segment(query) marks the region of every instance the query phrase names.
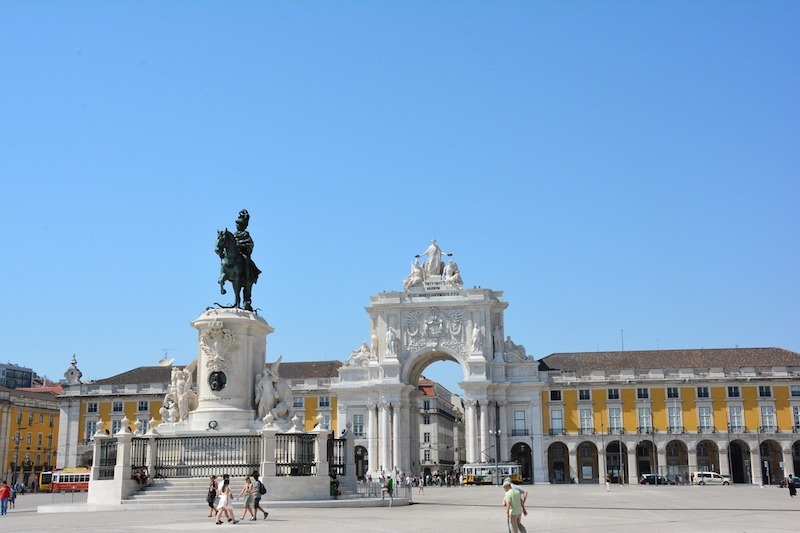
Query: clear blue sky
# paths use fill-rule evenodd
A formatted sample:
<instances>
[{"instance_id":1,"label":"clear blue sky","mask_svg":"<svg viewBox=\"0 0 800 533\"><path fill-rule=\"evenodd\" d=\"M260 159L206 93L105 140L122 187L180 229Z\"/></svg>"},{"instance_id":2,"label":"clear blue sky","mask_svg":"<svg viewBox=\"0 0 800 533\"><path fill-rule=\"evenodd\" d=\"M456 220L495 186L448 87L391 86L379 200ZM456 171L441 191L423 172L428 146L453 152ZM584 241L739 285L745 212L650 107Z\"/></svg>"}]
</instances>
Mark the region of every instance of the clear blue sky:
<instances>
[{"instance_id":1,"label":"clear blue sky","mask_svg":"<svg viewBox=\"0 0 800 533\"><path fill-rule=\"evenodd\" d=\"M216 229L232 228L239 209L250 210L255 259L264 273L254 291L254 304L277 331L269 337L268 360L344 359L369 336L366 308L373 293L401 289L410 261L435 236L460 265L465 283L505 291L507 333L537 359L554 352L607 350L628 349L777 346L800 352L800 233L797 220L800 188L800 2L785 2L105 2L7 1L0 3L0 168L2 183L4 303L0 309L0 358L60 379L75 352L85 379L103 378L169 356L186 365L197 354L197 333L188 323L214 302L228 301L217 293L218 260L213 250ZM452 364L425 373L453 387L459 370Z\"/></svg>"}]
</instances>

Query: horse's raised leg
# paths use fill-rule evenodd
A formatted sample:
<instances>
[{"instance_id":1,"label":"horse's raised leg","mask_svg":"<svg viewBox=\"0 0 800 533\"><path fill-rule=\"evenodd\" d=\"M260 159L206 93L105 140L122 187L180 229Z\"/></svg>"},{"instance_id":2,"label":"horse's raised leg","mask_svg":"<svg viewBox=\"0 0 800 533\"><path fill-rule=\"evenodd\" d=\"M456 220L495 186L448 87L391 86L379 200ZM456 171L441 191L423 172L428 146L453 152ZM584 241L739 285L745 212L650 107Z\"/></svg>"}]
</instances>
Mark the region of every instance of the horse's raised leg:
<instances>
[{"instance_id":1,"label":"horse's raised leg","mask_svg":"<svg viewBox=\"0 0 800 533\"><path fill-rule=\"evenodd\" d=\"M220 277L218 281L220 288L221 294L226 294L226 289L225 291L224 285L226 278L224 272L223 272Z\"/></svg>"}]
</instances>

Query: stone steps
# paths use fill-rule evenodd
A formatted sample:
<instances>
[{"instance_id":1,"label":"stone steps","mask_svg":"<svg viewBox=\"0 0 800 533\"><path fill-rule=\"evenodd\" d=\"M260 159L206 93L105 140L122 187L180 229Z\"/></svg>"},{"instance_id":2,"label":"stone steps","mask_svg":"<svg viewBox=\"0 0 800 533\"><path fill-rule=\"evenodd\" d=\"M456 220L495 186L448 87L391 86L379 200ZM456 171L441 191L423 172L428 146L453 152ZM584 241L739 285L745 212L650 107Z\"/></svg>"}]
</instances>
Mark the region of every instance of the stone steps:
<instances>
[{"instance_id":1,"label":"stone steps","mask_svg":"<svg viewBox=\"0 0 800 533\"><path fill-rule=\"evenodd\" d=\"M169 508L173 507L190 508L208 508L206 498L209 482L208 478L173 478L171 479L155 479L151 485L144 488L130 497L122 501L123 505L132 507L139 506L150 508ZM341 495L335 501L350 500L364 500L363 496L355 492L343 490ZM244 478L231 478L232 495L237 496L244 485ZM235 507L239 508L244 500L244 497L233 500ZM264 499L272 507L277 503L269 500L269 492Z\"/></svg>"}]
</instances>

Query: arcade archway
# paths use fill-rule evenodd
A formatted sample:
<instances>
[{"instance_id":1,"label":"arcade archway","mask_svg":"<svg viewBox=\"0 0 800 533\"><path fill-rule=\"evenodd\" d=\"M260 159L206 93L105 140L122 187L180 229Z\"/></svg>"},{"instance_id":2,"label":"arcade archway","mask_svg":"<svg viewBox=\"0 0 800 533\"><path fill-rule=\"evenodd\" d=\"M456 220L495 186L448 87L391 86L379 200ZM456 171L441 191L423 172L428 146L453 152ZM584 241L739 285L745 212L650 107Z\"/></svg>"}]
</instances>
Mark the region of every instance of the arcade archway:
<instances>
[{"instance_id":1,"label":"arcade archway","mask_svg":"<svg viewBox=\"0 0 800 533\"><path fill-rule=\"evenodd\" d=\"M571 483L569 458L568 447L563 443L557 442L550 445L547 452L548 458L548 464L550 476L550 483L557 484L566 484Z\"/></svg>"},{"instance_id":2,"label":"arcade archway","mask_svg":"<svg viewBox=\"0 0 800 533\"><path fill-rule=\"evenodd\" d=\"M533 479L532 450L530 446L526 443L518 442L511 447L510 460L521 465L521 474L524 482L531 483Z\"/></svg>"},{"instance_id":3,"label":"arcade archway","mask_svg":"<svg viewBox=\"0 0 800 533\"><path fill-rule=\"evenodd\" d=\"M753 482L750 460L751 452L749 445L745 442L737 439L729 442L729 450L731 465L731 474L733 483L745 483L749 484Z\"/></svg>"},{"instance_id":4,"label":"arcade archway","mask_svg":"<svg viewBox=\"0 0 800 533\"><path fill-rule=\"evenodd\" d=\"M628 478L629 472L627 456L628 456L627 446L623 443L617 440L609 443L606 447L606 458L607 472L612 483L624 483Z\"/></svg>"},{"instance_id":5,"label":"arcade archway","mask_svg":"<svg viewBox=\"0 0 800 533\"><path fill-rule=\"evenodd\" d=\"M586 441L579 444L576 451L578 475L578 483L584 484L587 483L599 483L598 450L594 443Z\"/></svg>"},{"instance_id":6,"label":"arcade archway","mask_svg":"<svg viewBox=\"0 0 800 533\"><path fill-rule=\"evenodd\" d=\"M774 485L779 484L783 476L783 472L781 467L782 457L782 450L779 443L770 439L761 442L760 465L761 469L762 481L764 485Z\"/></svg>"},{"instance_id":7,"label":"arcade archway","mask_svg":"<svg viewBox=\"0 0 800 533\"><path fill-rule=\"evenodd\" d=\"M710 440L701 440L697 445L696 449L697 461L697 470L702 471L711 471L719 473L720 471L720 458L719 449L716 443Z\"/></svg>"},{"instance_id":8,"label":"arcade archway","mask_svg":"<svg viewBox=\"0 0 800 533\"><path fill-rule=\"evenodd\" d=\"M359 480L363 480L365 477L369 467L368 453L366 448L362 446L355 446L354 450L355 460L356 475Z\"/></svg>"}]
</instances>

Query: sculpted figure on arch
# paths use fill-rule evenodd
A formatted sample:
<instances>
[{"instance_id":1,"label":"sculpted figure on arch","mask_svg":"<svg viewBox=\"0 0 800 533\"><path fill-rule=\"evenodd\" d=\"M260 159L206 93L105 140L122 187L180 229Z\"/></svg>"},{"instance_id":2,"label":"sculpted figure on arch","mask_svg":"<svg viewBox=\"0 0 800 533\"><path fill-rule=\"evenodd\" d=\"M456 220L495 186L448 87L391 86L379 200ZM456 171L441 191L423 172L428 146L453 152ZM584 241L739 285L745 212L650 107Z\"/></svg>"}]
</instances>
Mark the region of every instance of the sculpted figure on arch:
<instances>
[{"instance_id":1,"label":"sculpted figure on arch","mask_svg":"<svg viewBox=\"0 0 800 533\"><path fill-rule=\"evenodd\" d=\"M440 276L443 272L444 268L444 264L442 260L443 253L437 244L436 240L433 239L427 249L423 253L414 257L428 256L428 260L423 265L423 269L426 276ZM446 254L445 255L450 256L453 254Z\"/></svg>"}]
</instances>

